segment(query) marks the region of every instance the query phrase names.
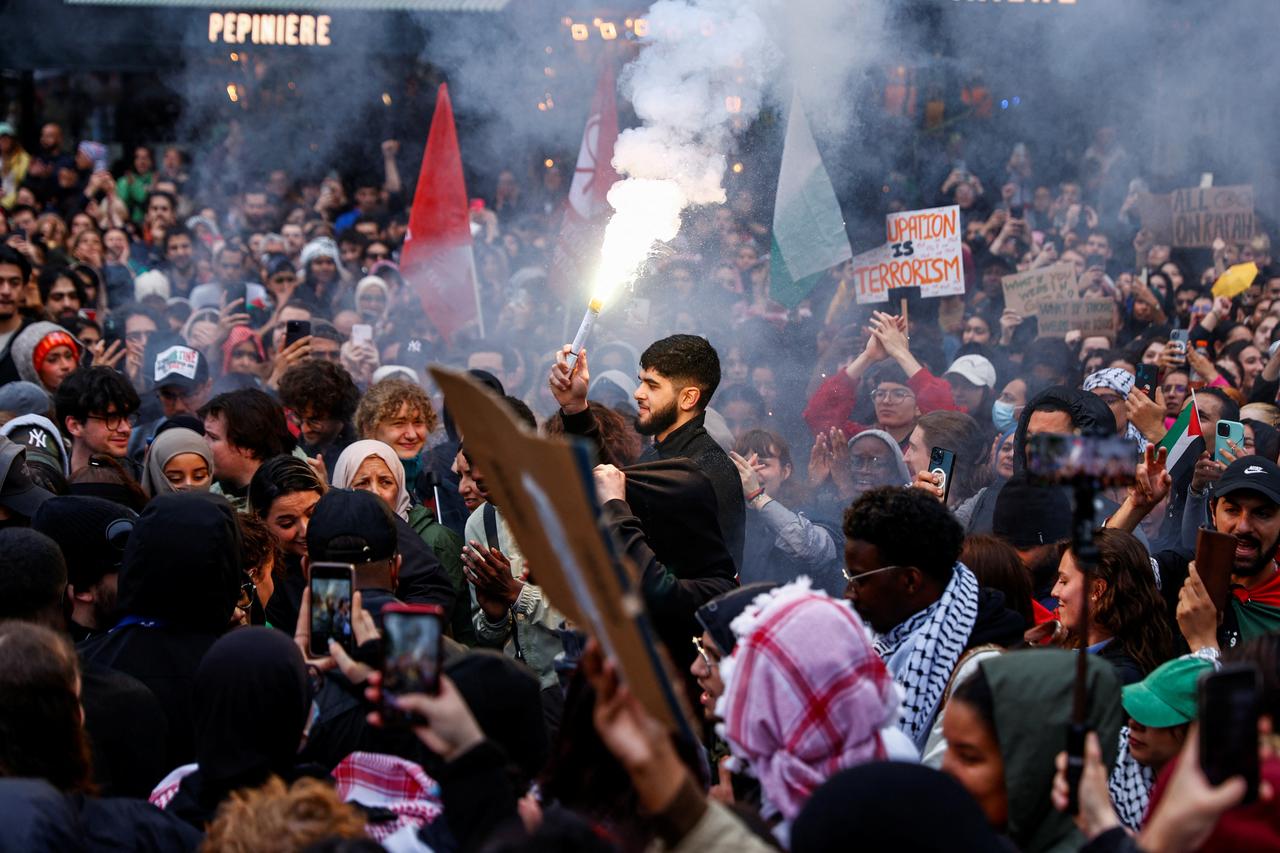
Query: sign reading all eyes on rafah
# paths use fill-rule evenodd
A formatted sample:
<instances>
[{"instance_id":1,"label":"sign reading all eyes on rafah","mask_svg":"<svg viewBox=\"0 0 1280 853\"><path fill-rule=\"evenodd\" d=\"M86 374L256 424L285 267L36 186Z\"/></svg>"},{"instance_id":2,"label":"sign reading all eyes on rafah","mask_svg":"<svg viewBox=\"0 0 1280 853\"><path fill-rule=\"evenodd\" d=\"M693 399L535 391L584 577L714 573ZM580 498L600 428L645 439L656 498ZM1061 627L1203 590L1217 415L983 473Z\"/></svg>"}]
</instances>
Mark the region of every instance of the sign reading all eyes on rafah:
<instances>
[{"instance_id":1,"label":"sign reading all eyes on rafah","mask_svg":"<svg viewBox=\"0 0 1280 853\"><path fill-rule=\"evenodd\" d=\"M1172 245L1176 247L1211 247L1216 239L1220 238L1227 243L1241 244L1251 239L1255 232L1253 187L1249 185L1179 189L1172 193L1170 199L1172 218Z\"/></svg>"}]
</instances>

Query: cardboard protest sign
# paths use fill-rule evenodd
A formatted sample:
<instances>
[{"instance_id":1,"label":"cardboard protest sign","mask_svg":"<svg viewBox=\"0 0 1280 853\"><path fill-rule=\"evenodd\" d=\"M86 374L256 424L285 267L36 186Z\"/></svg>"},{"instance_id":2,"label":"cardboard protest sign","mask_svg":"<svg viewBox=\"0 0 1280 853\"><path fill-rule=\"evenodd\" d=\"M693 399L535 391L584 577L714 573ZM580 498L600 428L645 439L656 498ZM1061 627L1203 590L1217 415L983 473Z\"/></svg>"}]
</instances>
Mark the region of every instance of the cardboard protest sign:
<instances>
[{"instance_id":1,"label":"cardboard protest sign","mask_svg":"<svg viewBox=\"0 0 1280 853\"><path fill-rule=\"evenodd\" d=\"M1115 302L1107 298L1087 297L1045 301L1040 304L1038 314L1039 335L1043 337L1065 337L1068 332L1079 330L1084 336L1095 335L1112 335L1115 330Z\"/></svg>"},{"instance_id":2,"label":"cardboard protest sign","mask_svg":"<svg viewBox=\"0 0 1280 853\"><path fill-rule=\"evenodd\" d=\"M958 206L953 206L895 213L886 216L886 243L853 258L855 290L857 301L863 304L888 301L890 290L918 286L923 297L937 297L964 293L964 280L960 214Z\"/></svg>"},{"instance_id":3,"label":"cardboard protest sign","mask_svg":"<svg viewBox=\"0 0 1280 853\"><path fill-rule=\"evenodd\" d=\"M1172 231L1172 245L1176 247L1211 247L1215 239L1220 238L1229 243L1244 243L1255 235L1253 186L1248 185L1224 187L1192 188L1175 190L1171 195Z\"/></svg>"},{"instance_id":4,"label":"cardboard protest sign","mask_svg":"<svg viewBox=\"0 0 1280 853\"><path fill-rule=\"evenodd\" d=\"M1160 244L1171 244L1173 234L1171 199L1170 194L1161 194L1141 193L1138 198L1137 207L1142 229L1146 231L1154 242Z\"/></svg>"},{"instance_id":5,"label":"cardboard protest sign","mask_svg":"<svg viewBox=\"0 0 1280 853\"><path fill-rule=\"evenodd\" d=\"M618 666L622 679L649 713L669 728L693 731L645 612L635 572L612 558L586 489L593 488L589 469L577 461L580 450L563 441L541 438L526 431L489 392L467 374L431 366L430 374L443 392L449 410L466 439L468 452L483 472L486 486L492 493L549 602L579 628L589 631Z\"/></svg>"},{"instance_id":6,"label":"cardboard protest sign","mask_svg":"<svg viewBox=\"0 0 1280 853\"><path fill-rule=\"evenodd\" d=\"M1040 304L1047 301L1061 301L1071 299L1078 295L1078 285L1074 265L1067 263L1061 263L1003 277L1002 282L1005 298L1005 307L1026 317L1037 315Z\"/></svg>"}]
</instances>

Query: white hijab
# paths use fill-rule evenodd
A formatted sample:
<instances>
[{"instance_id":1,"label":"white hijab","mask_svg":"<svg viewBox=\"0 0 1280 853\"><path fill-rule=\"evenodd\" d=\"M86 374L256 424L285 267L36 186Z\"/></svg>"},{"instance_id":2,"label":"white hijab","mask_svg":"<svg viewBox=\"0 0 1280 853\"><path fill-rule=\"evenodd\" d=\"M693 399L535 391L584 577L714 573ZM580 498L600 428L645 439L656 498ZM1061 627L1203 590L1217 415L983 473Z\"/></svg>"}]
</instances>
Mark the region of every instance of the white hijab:
<instances>
[{"instance_id":1,"label":"white hijab","mask_svg":"<svg viewBox=\"0 0 1280 853\"><path fill-rule=\"evenodd\" d=\"M367 439L354 442L343 450L336 463L332 479L333 485L338 488L349 489L358 469L365 460L371 457L378 457L385 463L396 482L398 492L395 504L391 509L402 519L407 521L411 500L406 488L404 467L392 448L382 441Z\"/></svg>"}]
</instances>

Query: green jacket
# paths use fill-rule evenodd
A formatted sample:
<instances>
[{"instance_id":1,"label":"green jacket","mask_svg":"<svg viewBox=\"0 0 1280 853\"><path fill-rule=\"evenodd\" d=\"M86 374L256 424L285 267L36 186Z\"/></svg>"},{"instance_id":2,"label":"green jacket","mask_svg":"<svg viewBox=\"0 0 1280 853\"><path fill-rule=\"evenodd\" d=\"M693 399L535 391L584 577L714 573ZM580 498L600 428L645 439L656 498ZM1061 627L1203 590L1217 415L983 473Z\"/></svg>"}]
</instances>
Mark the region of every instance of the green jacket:
<instances>
[{"instance_id":1,"label":"green jacket","mask_svg":"<svg viewBox=\"0 0 1280 853\"><path fill-rule=\"evenodd\" d=\"M463 541L456 533L438 522L433 512L423 505L411 507L408 513L408 522L435 554L444 568L455 590L455 605L449 619L454 639L469 646L476 646L475 632L471 619L469 600L469 587L463 573L461 558Z\"/></svg>"}]
</instances>

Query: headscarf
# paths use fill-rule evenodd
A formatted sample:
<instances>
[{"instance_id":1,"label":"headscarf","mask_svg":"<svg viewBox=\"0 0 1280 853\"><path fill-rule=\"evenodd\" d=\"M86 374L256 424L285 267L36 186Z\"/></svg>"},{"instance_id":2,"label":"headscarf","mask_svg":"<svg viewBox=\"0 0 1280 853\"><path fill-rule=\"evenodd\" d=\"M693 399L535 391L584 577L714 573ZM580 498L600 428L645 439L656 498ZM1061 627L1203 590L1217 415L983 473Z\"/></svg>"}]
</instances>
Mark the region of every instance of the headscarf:
<instances>
[{"instance_id":1,"label":"headscarf","mask_svg":"<svg viewBox=\"0 0 1280 853\"><path fill-rule=\"evenodd\" d=\"M221 347L223 361L222 359L221 373L226 373L233 351L241 344L246 341L253 341L259 360L265 362L266 358L265 351L261 340L248 325L238 325L231 328Z\"/></svg>"},{"instance_id":2,"label":"headscarf","mask_svg":"<svg viewBox=\"0 0 1280 853\"><path fill-rule=\"evenodd\" d=\"M332 479L333 486L337 488L350 489L358 468L366 459L377 456L385 463L396 482L397 494L395 506L391 507L392 511L403 520L407 520L411 500L406 488L406 476L403 464L390 446L380 440L366 439L349 444L341 453L334 468Z\"/></svg>"},{"instance_id":3,"label":"headscarf","mask_svg":"<svg viewBox=\"0 0 1280 853\"><path fill-rule=\"evenodd\" d=\"M1078 652L1056 649L1034 649L987 658L978 664L992 695L995 733L1004 762L1008 805L1008 833L1019 850L1029 853L1078 849L1083 841L1070 816L1055 809L1050 800L1057 753L1063 750L1072 710ZM1095 655L1086 655L1088 705L1085 724L1097 734L1108 774L1114 761L1123 712L1120 700L1120 684L1113 665Z\"/></svg>"},{"instance_id":4,"label":"headscarf","mask_svg":"<svg viewBox=\"0 0 1280 853\"><path fill-rule=\"evenodd\" d=\"M1135 376L1124 368L1112 368L1100 369L1086 377L1082 386L1082 390L1090 392L1097 388L1106 388L1114 391L1127 401L1135 382ZM1133 423L1129 421L1124 437L1135 442L1140 450L1144 450L1149 443Z\"/></svg>"},{"instance_id":5,"label":"headscarf","mask_svg":"<svg viewBox=\"0 0 1280 853\"><path fill-rule=\"evenodd\" d=\"M767 806L791 822L815 789L837 770L896 755L914 757L914 751L897 726L902 695L872 644L869 634L850 605L810 588L809 578L803 577L761 596L730 624L738 640L733 654L719 664L725 688L715 710L723 722L718 728L729 744L736 762L745 762L760 782Z\"/></svg>"},{"instance_id":6,"label":"headscarf","mask_svg":"<svg viewBox=\"0 0 1280 853\"><path fill-rule=\"evenodd\" d=\"M186 453L192 453L201 456L212 473L213 463L210 448L204 437L192 430L182 427L175 427L164 430L156 436L147 451L141 484L148 497L152 497L177 491L164 475L164 468L176 456Z\"/></svg>"}]
</instances>

